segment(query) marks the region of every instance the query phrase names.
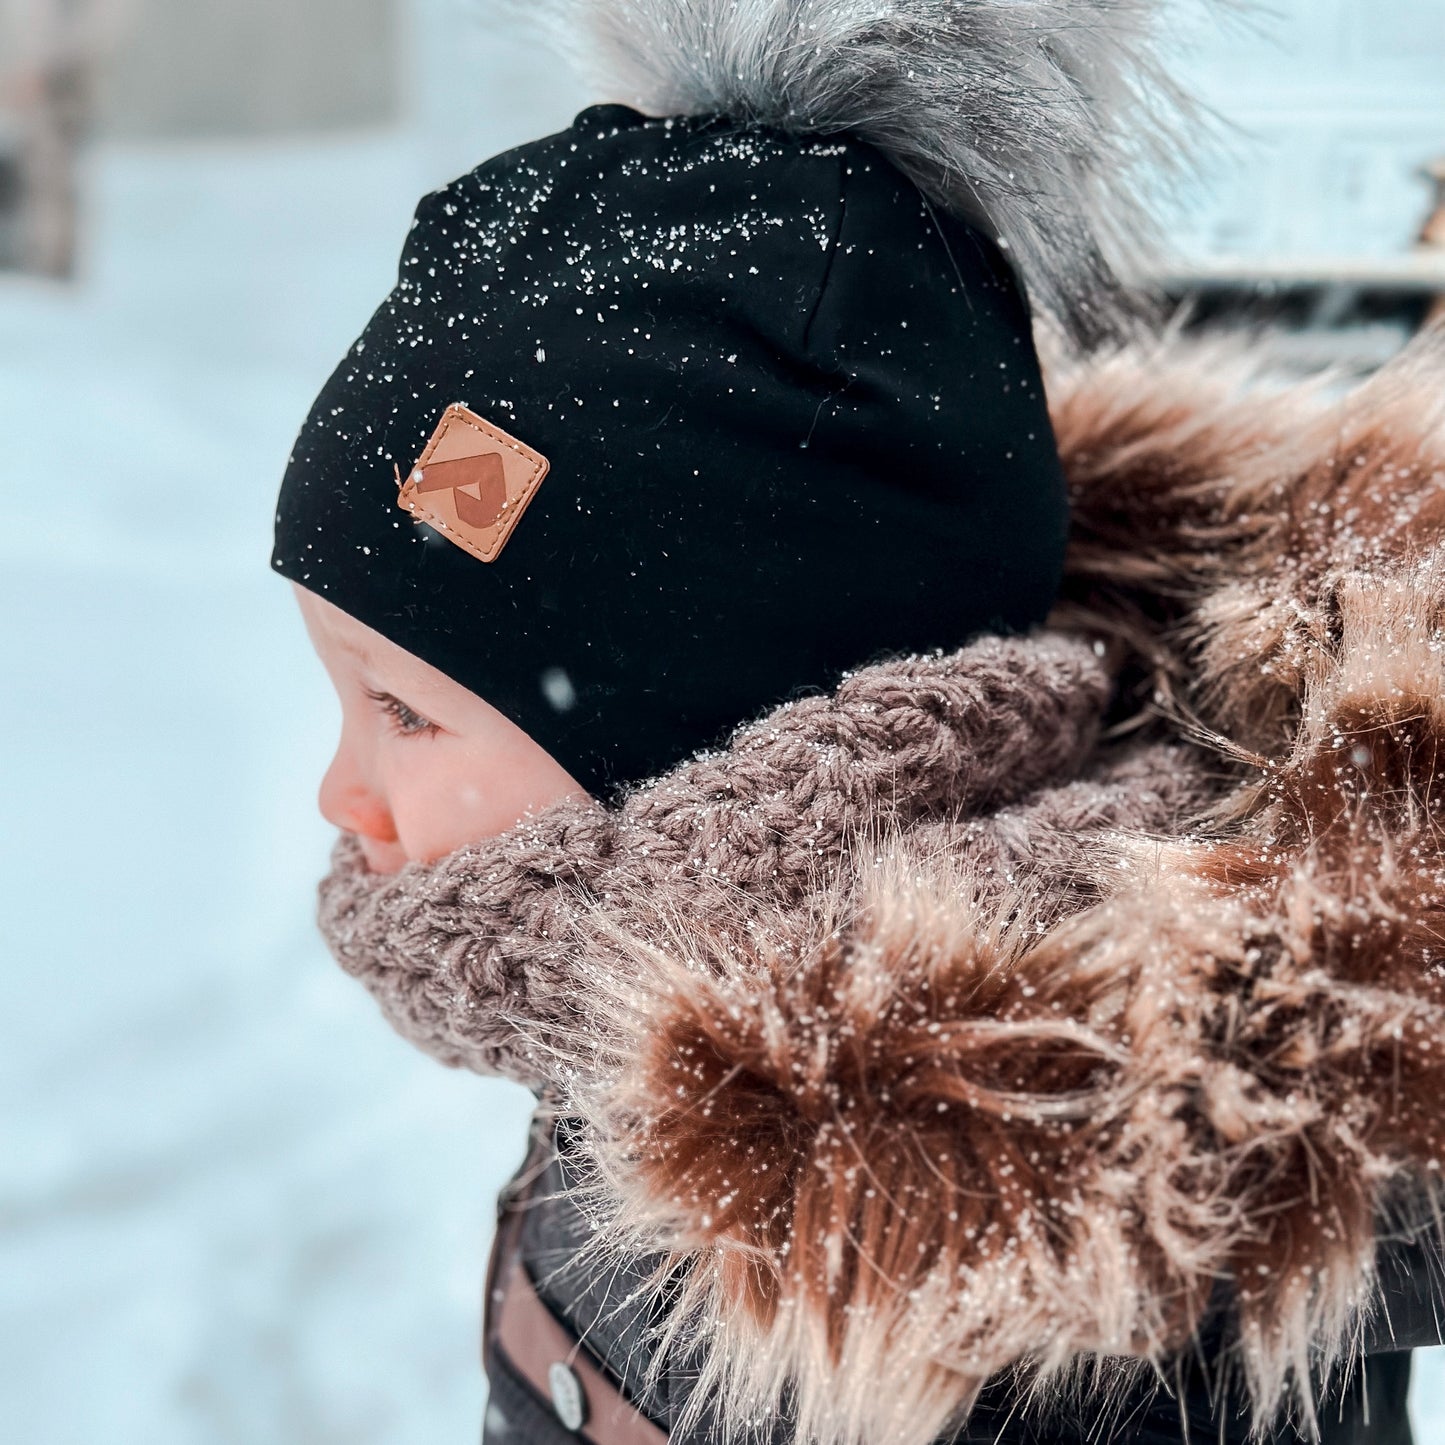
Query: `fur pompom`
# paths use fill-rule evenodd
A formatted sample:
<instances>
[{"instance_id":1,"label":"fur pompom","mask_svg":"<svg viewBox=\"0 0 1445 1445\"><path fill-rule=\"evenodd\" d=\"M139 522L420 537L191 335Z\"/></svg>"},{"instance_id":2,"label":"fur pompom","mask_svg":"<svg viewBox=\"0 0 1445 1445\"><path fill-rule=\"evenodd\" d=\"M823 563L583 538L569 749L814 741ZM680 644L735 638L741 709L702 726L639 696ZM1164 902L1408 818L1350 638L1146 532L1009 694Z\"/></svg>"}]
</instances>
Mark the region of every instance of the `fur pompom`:
<instances>
[{"instance_id":1,"label":"fur pompom","mask_svg":"<svg viewBox=\"0 0 1445 1445\"><path fill-rule=\"evenodd\" d=\"M1185 152L1183 136L1199 134L1199 117L1156 59L1153 32L1161 0L543 0L560 44L600 94L654 114L721 114L798 133L854 132L875 145L941 206L981 221L1013 253L1034 300L1080 339L1093 339L1113 326L1122 302L1121 281L1139 273L1150 228L1141 193L1147 174L1172 171Z\"/></svg>"}]
</instances>

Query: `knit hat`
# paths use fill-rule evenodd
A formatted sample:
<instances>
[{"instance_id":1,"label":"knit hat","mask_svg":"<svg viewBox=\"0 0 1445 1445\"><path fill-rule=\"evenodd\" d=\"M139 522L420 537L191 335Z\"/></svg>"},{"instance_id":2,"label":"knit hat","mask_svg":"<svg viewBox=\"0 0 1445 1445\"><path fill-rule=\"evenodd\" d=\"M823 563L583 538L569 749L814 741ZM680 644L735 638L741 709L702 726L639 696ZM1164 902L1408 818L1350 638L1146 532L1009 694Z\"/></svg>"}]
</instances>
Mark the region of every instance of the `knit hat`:
<instances>
[{"instance_id":1,"label":"knit hat","mask_svg":"<svg viewBox=\"0 0 1445 1445\"><path fill-rule=\"evenodd\" d=\"M955 647L980 631L1021 631L1044 619L1059 581L1068 513L1021 284L983 224L850 128L814 134L732 113L658 119L615 104L585 110L566 131L500 155L421 202L402 256L398 283L318 397L291 456L278 506L273 566L492 702L596 794L655 774L725 737L735 723L882 655Z\"/></svg>"}]
</instances>

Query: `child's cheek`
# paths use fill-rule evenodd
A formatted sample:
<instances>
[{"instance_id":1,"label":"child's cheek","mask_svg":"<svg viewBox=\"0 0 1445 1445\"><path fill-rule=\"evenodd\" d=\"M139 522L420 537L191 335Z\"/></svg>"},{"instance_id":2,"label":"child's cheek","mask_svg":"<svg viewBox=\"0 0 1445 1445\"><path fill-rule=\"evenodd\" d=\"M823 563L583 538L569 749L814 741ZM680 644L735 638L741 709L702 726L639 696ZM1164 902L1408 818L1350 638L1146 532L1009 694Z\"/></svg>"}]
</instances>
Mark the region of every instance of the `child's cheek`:
<instances>
[{"instance_id":1,"label":"child's cheek","mask_svg":"<svg viewBox=\"0 0 1445 1445\"><path fill-rule=\"evenodd\" d=\"M488 815L487 793L468 767L470 758L447 737L407 739L411 750L394 773L394 809L400 841L409 859L430 862L498 831Z\"/></svg>"}]
</instances>

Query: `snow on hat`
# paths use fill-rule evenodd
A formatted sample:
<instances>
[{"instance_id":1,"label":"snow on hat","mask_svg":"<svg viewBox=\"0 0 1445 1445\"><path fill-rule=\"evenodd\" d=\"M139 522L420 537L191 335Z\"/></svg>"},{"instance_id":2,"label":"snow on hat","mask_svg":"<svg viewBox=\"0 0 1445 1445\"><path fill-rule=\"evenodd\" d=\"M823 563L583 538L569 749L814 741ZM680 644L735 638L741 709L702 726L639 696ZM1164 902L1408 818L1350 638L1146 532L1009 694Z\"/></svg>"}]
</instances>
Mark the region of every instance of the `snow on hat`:
<instances>
[{"instance_id":1,"label":"snow on hat","mask_svg":"<svg viewBox=\"0 0 1445 1445\"><path fill-rule=\"evenodd\" d=\"M320 395L297 441L281 490L273 566L489 700L595 791L648 776L721 738L738 720L884 652L953 647L983 628L1021 629L1042 619L1058 586L1066 522L1065 498L1023 300L996 247L964 223L936 214L907 178L864 143L850 137L798 139L717 120L655 120L615 106L584 111L568 131L502 155L421 202L396 286Z\"/></svg>"},{"instance_id":2,"label":"snow on hat","mask_svg":"<svg viewBox=\"0 0 1445 1445\"><path fill-rule=\"evenodd\" d=\"M701 114L653 118L619 104L586 109L566 131L500 155L420 203L395 287L317 399L286 469L272 565L489 700L596 792L646 777L721 739L735 722L885 653L955 647L980 630L1023 630L1046 616L1060 576L1068 514L1022 288L1000 248L1009 245L1046 303L1092 280L1107 290L1106 235L1128 228L1127 207L1099 225L1100 176L1083 157L1118 154L1109 106L1084 99L1127 92L1129 47L1089 22L1126 13L1099 1L1022 7L993 0L818 5L749 0L620 0L587 8L601 52L633 57L639 100Z\"/></svg>"}]
</instances>

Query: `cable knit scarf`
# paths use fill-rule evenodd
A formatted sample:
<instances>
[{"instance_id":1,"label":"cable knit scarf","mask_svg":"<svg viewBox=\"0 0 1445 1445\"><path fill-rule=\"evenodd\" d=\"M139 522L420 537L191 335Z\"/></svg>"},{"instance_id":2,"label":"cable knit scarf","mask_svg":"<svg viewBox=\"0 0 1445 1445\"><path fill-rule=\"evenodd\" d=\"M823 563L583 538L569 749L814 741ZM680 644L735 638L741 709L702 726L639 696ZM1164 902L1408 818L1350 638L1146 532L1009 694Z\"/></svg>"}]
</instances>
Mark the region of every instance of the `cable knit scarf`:
<instances>
[{"instance_id":1,"label":"cable knit scarf","mask_svg":"<svg viewBox=\"0 0 1445 1445\"><path fill-rule=\"evenodd\" d=\"M1373 1306L1375 1231L1403 1193L1434 1186L1445 1153L1445 894L1437 770L1445 740L1445 432L1438 342L1341 400L1318 388L1267 386L1222 355L1164 347L1055 372L1052 407L1077 511L1067 593L1053 632L862 668L830 694L793 702L612 808L566 803L500 837L390 878L369 875L347 839L322 890L322 927L339 961L371 989L398 1030L443 1061L550 1087L586 1123L599 1251L661 1251L689 1266L669 1327L709 1341L702 1385L742 1419L791 1401L801 1440L923 1444L962 1417L983 1381L1010 1367L1041 1383L1103 1358L1160 1362L1187 1343L1223 1280L1232 1286L1239 1367L1264 1422L1287 1396L1308 1419L1311 1368L1344 1355Z\"/></svg>"}]
</instances>

